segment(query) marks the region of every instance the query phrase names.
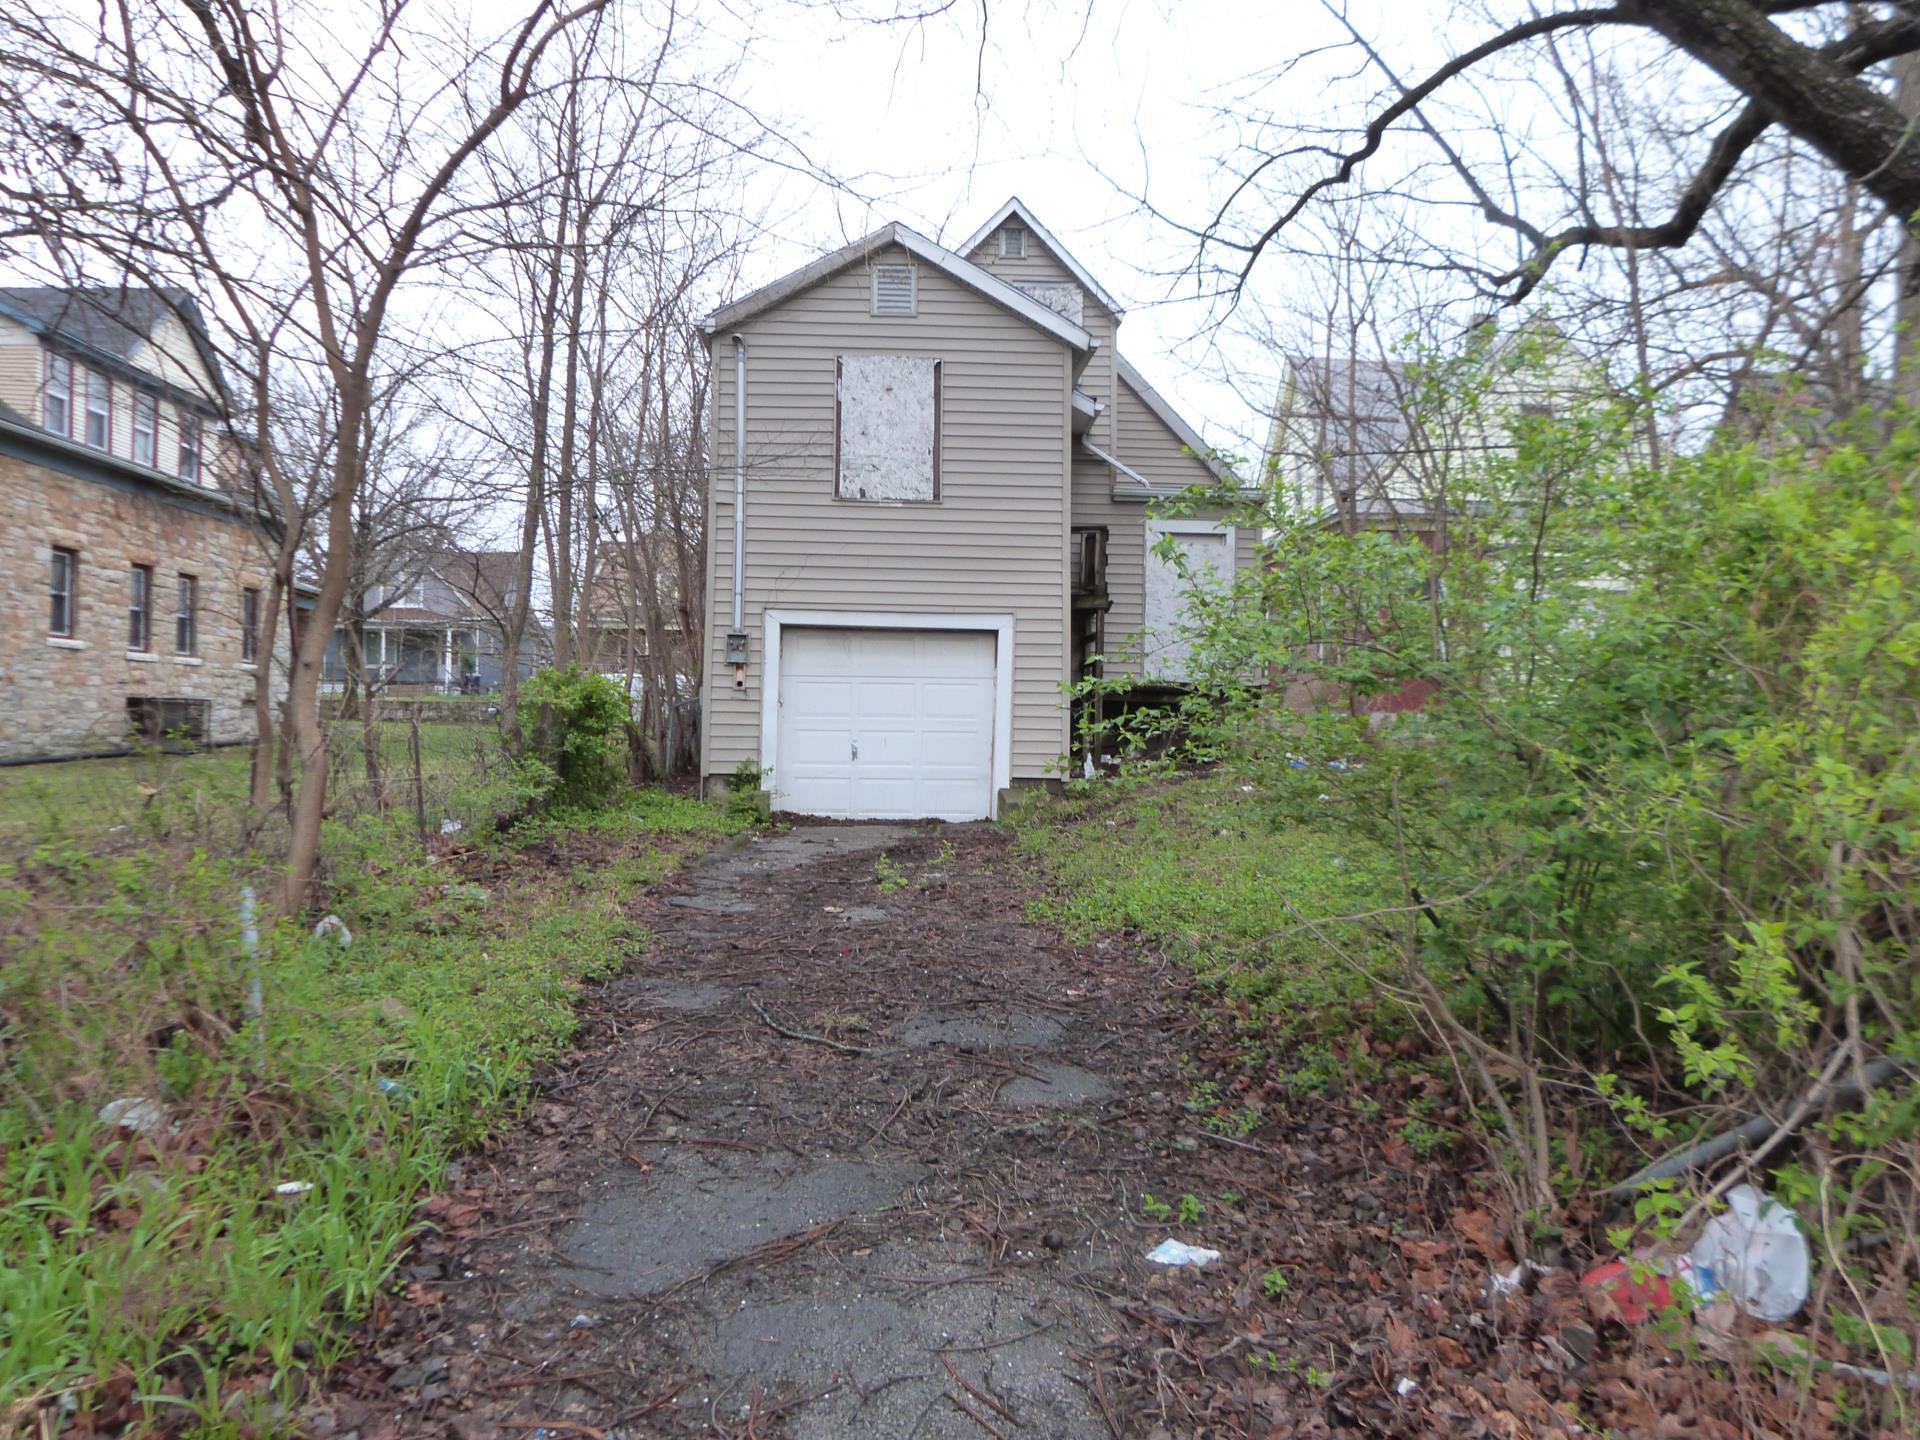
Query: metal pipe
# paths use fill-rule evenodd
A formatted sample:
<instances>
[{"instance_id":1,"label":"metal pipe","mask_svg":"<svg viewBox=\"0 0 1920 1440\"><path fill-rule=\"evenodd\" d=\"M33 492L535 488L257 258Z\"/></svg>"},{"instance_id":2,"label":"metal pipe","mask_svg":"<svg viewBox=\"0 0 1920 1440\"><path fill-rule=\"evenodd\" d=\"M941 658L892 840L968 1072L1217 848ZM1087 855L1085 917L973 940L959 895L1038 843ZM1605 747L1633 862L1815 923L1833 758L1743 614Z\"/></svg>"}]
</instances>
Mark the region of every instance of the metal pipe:
<instances>
[{"instance_id":1,"label":"metal pipe","mask_svg":"<svg viewBox=\"0 0 1920 1440\"><path fill-rule=\"evenodd\" d=\"M745 540L744 517L745 491L745 465L747 345L743 336L736 334L732 337L735 348L736 372L734 459L735 464L733 515L732 628L736 632L743 629L743 571Z\"/></svg>"}]
</instances>

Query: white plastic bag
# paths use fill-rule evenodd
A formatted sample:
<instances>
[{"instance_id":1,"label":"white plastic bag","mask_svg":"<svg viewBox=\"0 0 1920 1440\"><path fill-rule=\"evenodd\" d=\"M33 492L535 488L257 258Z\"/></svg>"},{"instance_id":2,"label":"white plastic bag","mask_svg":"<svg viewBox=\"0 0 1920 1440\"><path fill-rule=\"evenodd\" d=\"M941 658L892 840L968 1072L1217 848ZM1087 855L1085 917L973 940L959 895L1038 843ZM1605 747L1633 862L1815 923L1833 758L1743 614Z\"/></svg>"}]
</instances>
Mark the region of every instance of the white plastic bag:
<instances>
[{"instance_id":1,"label":"white plastic bag","mask_svg":"<svg viewBox=\"0 0 1920 1440\"><path fill-rule=\"evenodd\" d=\"M1808 1245L1791 1210L1751 1186L1741 1185L1727 1192L1728 1211L1709 1220L1688 1256L1707 1282L1700 1290L1722 1289L1744 1312L1775 1324L1793 1316L1805 1302L1809 1293L1811 1260Z\"/></svg>"},{"instance_id":2,"label":"white plastic bag","mask_svg":"<svg viewBox=\"0 0 1920 1440\"><path fill-rule=\"evenodd\" d=\"M1187 1266L1202 1267L1220 1258L1220 1251L1188 1245L1176 1240L1168 1239L1146 1255L1146 1259L1153 1263L1177 1267Z\"/></svg>"}]
</instances>

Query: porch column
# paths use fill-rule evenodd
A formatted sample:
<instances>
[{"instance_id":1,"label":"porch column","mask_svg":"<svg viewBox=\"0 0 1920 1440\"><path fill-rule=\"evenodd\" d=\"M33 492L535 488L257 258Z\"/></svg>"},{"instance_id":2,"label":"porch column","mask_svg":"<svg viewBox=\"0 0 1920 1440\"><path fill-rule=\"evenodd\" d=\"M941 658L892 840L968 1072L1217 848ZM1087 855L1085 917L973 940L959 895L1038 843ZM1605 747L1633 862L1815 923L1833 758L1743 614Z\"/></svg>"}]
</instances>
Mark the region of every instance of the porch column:
<instances>
[{"instance_id":1,"label":"porch column","mask_svg":"<svg viewBox=\"0 0 1920 1440\"><path fill-rule=\"evenodd\" d=\"M453 688L453 659L454 655L453 630L450 626L444 630L442 677L443 692L451 692Z\"/></svg>"}]
</instances>

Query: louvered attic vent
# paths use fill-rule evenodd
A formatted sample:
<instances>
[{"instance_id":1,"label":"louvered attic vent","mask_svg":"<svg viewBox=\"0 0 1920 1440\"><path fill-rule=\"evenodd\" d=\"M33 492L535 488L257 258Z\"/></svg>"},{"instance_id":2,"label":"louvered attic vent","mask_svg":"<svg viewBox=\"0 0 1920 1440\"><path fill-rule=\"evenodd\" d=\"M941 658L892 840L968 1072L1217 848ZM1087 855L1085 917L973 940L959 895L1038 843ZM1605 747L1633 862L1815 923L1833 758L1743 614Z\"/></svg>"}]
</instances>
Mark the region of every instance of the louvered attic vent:
<instances>
[{"instance_id":1,"label":"louvered attic vent","mask_svg":"<svg viewBox=\"0 0 1920 1440\"><path fill-rule=\"evenodd\" d=\"M1001 244L1000 253L1002 258L1024 258L1026 231L1018 226L1006 226L1000 233Z\"/></svg>"},{"instance_id":2,"label":"louvered attic vent","mask_svg":"<svg viewBox=\"0 0 1920 1440\"><path fill-rule=\"evenodd\" d=\"M916 276L914 267L907 263L888 263L875 265L872 272L872 314L878 315L912 316L916 314Z\"/></svg>"}]
</instances>

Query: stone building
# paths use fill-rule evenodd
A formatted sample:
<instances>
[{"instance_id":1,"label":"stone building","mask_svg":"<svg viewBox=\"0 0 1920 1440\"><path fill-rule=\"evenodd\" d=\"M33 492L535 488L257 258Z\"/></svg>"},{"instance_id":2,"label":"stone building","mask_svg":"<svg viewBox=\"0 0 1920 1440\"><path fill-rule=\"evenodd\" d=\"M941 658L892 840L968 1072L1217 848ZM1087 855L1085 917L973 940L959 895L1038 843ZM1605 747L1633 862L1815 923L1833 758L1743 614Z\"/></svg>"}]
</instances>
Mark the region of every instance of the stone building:
<instances>
[{"instance_id":1,"label":"stone building","mask_svg":"<svg viewBox=\"0 0 1920 1440\"><path fill-rule=\"evenodd\" d=\"M214 744L247 739L253 730L259 665L273 661L259 628L271 569L261 525L224 422L228 407L219 368L191 298L175 291L0 288L0 617L0 762L122 752L142 740L176 735Z\"/></svg>"}]
</instances>

